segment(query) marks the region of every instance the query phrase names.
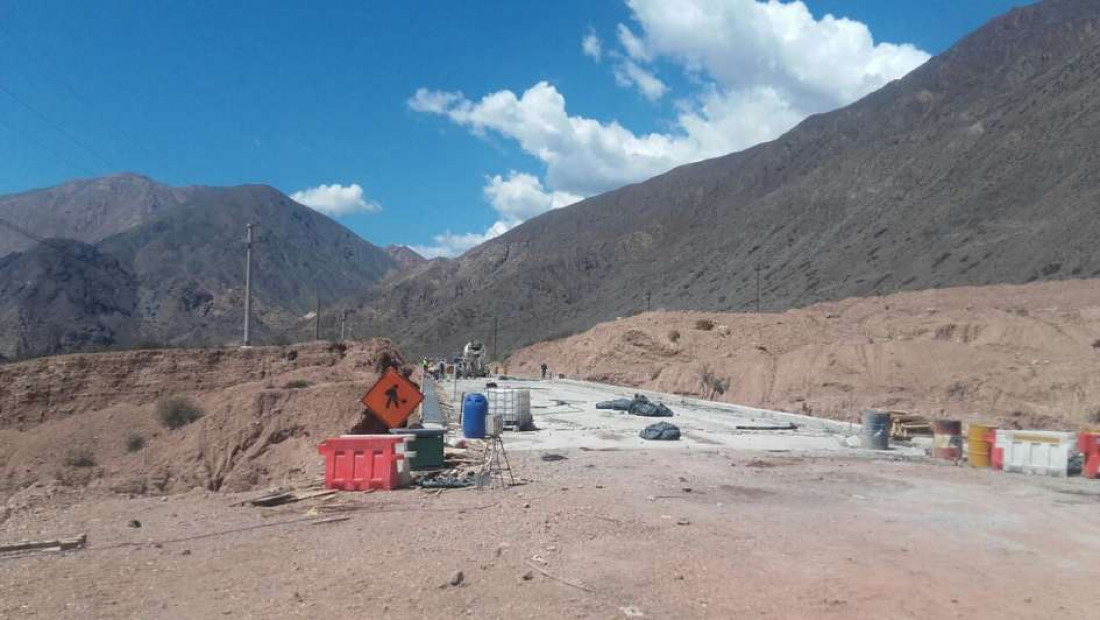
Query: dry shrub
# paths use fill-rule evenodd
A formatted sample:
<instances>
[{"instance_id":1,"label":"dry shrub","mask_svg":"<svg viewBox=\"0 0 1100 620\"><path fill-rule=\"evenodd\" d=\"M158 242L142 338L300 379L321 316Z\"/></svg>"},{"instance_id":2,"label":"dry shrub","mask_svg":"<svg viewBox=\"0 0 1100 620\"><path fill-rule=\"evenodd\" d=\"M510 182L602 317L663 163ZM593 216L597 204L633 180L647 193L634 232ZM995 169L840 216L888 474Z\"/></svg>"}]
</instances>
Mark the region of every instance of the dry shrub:
<instances>
[{"instance_id":1,"label":"dry shrub","mask_svg":"<svg viewBox=\"0 0 1100 620\"><path fill-rule=\"evenodd\" d=\"M723 395L728 391L730 381L728 378L724 379L718 377L714 372L709 365L703 365L700 370L700 379L704 388L704 398L713 399Z\"/></svg>"},{"instance_id":2,"label":"dry shrub","mask_svg":"<svg viewBox=\"0 0 1100 620\"><path fill-rule=\"evenodd\" d=\"M700 319L695 322L695 329L702 331L711 331L716 325L714 321L709 319Z\"/></svg>"},{"instance_id":3,"label":"dry shrub","mask_svg":"<svg viewBox=\"0 0 1100 620\"><path fill-rule=\"evenodd\" d=\"M83 468L92 467L96 465L96 460L93 452L87 448L80 447L78 448L70 448L65 457L64 462L67 467Z\"/></svg>"},{"instance_id":4,"label":"dry shrub","mask_svg":"<svg viewBox=\"0 0 1100 620\"><path fill-rule=\"evenodd\" d=\"M156 407L156 416L163 425L170 429L176 429L187 425L203 417L204 413L200 406L190 398L177 396L163 398L158 401Z\"/></svg>"},{"instance_id":5,"label":"dry shrub","mask_svg":"<svg viewBox=\"0 0 1100 620\"><path fill-rule=\"evenodd\" d=\"M145 438L139 434L135 433L132 433L127 436L125 443L126 451L132 453L142 450L146 444Z\"/></svg>"},{"instance_id":6,"label":"dry shrub","mask_svg":"<svg viewBox=\"0 0 1100 620\"><path fill-rule=\"evenodd\" d=\"M670 342L677 343L681 336L681 333L677 330L673 329L667 333L667 337Z\"/></svg>"},{"instance_id":7,"label":"dry shrub","mask_svg":"<svg viewBox=\"0 0 1100 620\"><path fill-rule=\"evenodd\" d=\"M284 385L284 389L302 389L307 388L312 386L312 382L302 379L297 379L286 382Z\"/></svg>"}]
</instances>

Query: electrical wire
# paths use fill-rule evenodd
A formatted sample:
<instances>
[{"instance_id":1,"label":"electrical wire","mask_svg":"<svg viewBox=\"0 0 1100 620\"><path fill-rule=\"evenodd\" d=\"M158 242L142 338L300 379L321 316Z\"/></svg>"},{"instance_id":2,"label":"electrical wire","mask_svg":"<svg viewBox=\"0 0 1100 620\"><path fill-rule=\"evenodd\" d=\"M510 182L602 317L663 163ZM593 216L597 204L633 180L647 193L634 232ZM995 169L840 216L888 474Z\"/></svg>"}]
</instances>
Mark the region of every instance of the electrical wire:
<instances>
[{"instance_id":1,"label":"electrical wire","mask_svg":"<svg viewBox=\"0 0 1100 620\"><path fill-rule=\"evenodd\" d=\"M58 123L54 121L23 99L17 95L0 81L0 91L6 94L34 115L59 133L103 163L108 169L113 170L117 168L114 165L96 151L74 136Z\"/></svg>"},{"instance_id":2,"label":"electrical wire","mask_svg":"<svg viewBox=\"0 0 1100 620\"><path fill-rule=\"evenodd\" d=\"M91 176L95 176L97 174L87 167L69 158L43 143L30 133L0 117L0 125L4 126L14 133L52 155L60 161Z\"/></svg>"},{"instance_id":3,"label":"electrical wire","mask_svg":"<svg viewBox=\"0 0 1100 620\"><path fill-rule=\"evenodd\" d=\"M62 76L58 64L45 54L29 46L23 38L15 36L0 22L0 34L11 43L21 49L26 56L34 55L48 71L34 74L38 77L49 75L58 84L68 92L69 96L94 113L103 124L130 144L141 151L152 159L159 159L153 150L144 143L136 139L133 135L118 124L112 121L106 113L88 97L84 95ZM189 185L196 185L183 170L177 166L173 166L179 178Z\"/></svg>"}]
</instances>

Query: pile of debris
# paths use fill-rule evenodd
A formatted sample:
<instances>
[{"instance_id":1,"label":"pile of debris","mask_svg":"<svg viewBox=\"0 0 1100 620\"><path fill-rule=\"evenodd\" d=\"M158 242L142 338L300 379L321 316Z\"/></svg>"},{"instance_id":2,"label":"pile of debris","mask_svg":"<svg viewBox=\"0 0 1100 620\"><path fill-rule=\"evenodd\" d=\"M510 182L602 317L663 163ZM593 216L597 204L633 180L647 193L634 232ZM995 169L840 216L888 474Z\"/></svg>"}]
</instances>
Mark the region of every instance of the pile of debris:
<instances>
[{"instance_id":1,"label":"pile of debris","mask_svg":"<svg viewBox=\"0 0 1100 620\"><path fill-rule=\"evenodd\" d=\"M609 401L603 401L596 404L597 409L625 411L633 415L645 417L672 417L674 414L669 408L662 403L656 403L649 400L646 396L636 393L633 399L617 399Z\"/></svg>"}]
</instances>

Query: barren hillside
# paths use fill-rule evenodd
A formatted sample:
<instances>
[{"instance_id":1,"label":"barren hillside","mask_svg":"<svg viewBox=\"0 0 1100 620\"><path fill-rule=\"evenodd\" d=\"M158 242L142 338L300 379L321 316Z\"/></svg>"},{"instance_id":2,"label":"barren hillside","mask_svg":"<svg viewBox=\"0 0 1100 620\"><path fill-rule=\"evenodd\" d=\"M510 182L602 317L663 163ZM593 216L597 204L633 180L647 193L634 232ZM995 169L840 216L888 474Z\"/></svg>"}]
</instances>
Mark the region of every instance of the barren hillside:
<instances>
[{"instance_id":1,"label":"barren hillside","mask_svg":"<svg viewBox=\"0 0 1100 620\"><path fill-rule=\"evenodd\" d=\"M1066 427L1100 424L1100 281L1086 280L1011 286L942 289L825 303L777 314L654 312L601 324L586 332L565 339L533 345L513 354L508 372L537 376L542 361L554 372L573 377L652 389L854 421L864 408L888 408L1024 427Z\"/></svg>"},{"instance_id":2,"label":"barren hillside","mask_svg":"<svg viewBox=\"0 0 1100 620\"><path fill-rule=\"evenodd\" d=\"M317 342L293 346L238 349L158 350L60 356L0 366L0 496L32 483L82 485L128 493L178 492L194 488L243 490L268 484L315 478L319 474L316 444L327 437L348 432L364 420L359 397L377 379L379 366L400 357L387 340L343 344ZM186 395L199 405L206 415L190 424L173 430L161 424L155 413L160 398ZM138 449L136 436L145 444Z\"/></svg>"},{"instance_id":3,"label":"barren hillside","mask_svg":"<svg viewBox=\"0 0 1100 620\"><path fill-rule=\"evenodd\" d=\"M679 310L746 311L754 308L756 274L759 269L764 308L774 311L840 299L933 288L1057 280L1100 276L1096 207L1100 194L1100 161L1093 146L1100 135L1100 2L1094 0L1045 0L1001 15L903 78L843 109L811 117L780 138L744 151L690 165L535 218L451 261L435 262L364 297L362 315L413 353L449 354L473 336L488 341L496 318L502 351L577 330L652 306Z\"/></svg>"}]
</instances>

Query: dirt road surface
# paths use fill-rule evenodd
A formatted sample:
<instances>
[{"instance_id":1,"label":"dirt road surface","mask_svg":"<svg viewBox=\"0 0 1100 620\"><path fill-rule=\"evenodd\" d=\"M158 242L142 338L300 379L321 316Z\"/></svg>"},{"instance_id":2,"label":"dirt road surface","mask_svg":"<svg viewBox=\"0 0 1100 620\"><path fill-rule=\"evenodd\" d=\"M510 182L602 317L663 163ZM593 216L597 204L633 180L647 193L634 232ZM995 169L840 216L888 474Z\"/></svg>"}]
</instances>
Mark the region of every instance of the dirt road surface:
<instances>
[{"instance_id":1,"label":"dirt road surface","mask_svg":"<svg viewBox=\"0 0 1100 620\"><path fill-rule=\"evenodd\" d=\"M247 618L353 616L372 618L720 618L743 617L800 618L987 618L1092 617L1100 601L1094 584L1100 540L1100 484L1082 479L1055 480L956 467L898 453L777 448L765 450L683 442L674 448L609 439L599 444L570 446L571 440L534 444L520 435L509 438L511 462L523 484L504 490L399 491L352 494L272 508L233 506L249 495L200 491L162 497L130 497L34 486L15 498L24 503L0 527L0 541L88 534L87 550L0 558L0 617L7 618ZM554 412L536 410L536 422L552 430ZM582 426L600 426L594 410Z\"/></svg>"}]
</instances>

